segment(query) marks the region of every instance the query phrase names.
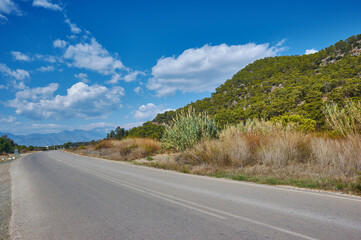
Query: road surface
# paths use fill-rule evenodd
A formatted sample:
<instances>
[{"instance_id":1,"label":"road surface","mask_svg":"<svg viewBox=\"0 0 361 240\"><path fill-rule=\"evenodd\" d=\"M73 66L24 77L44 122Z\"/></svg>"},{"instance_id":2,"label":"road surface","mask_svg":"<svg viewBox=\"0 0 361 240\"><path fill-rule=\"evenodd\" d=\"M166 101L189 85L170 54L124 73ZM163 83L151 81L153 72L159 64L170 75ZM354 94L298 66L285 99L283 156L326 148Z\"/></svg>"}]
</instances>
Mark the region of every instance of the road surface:
<instances>
[{"instance_id":1,"label":"road surface","mask_svg":"<svg viewBox=\"0 0 361 240\"><path fill-rule=\"evenodd\" d=\"M168 239L343 239L361 239L361 198L337 194L270 186L190 175L111 161L79 156L59 151L51 151L28 155L11 163L10 171L12 180L12 218L10 224L11 239Z\"/></svg>"}]
</instances>

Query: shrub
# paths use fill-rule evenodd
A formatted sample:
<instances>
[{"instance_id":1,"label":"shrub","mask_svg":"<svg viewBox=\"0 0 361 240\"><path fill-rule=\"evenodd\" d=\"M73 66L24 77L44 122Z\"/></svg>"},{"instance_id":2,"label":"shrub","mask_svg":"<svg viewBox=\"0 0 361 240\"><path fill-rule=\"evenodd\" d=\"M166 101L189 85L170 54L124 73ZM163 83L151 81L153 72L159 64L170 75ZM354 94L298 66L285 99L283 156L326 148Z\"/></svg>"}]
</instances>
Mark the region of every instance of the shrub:
<instances>
[{"instance_id":1,"label":"shrub","mask_svg":"<svg viewBox=\"0 0 361 240\"><path fill-rule=\"evenodd\" d=\"M118 160L130 161L131 160L142 158L153 155L161 150L161 149L157 140L146 138L127 138L120 140L105 140L98 142L95 146L90 145L84 149L80 148L77 149L78 153L97 157L101 157L109 159Z\"/></svg>"},{"instance_id":2,"label":"shrub","mask_svg":"<svg viewBox=\"0 0 361 240\"><path fill-rule=\"evenodd\" d=\"M93 147L95 148L93 149L97 150L106 148L110 148L114 146L113 145L112 142L107 140L102 140L104 141L101 141Z\"/></svg>"},{"instance_id":3,"label":"shrub","mask_svg":"<svg viewBox=\"0 0 361 240\"><path fill-rule=\"evenodd\" d=\"M294 125L297 130L307 132L311 132L315 131L316 125L316 121L308 118L305 118L299 115L284 115L276 117L275 117L271 119L271 122L277 123L278 122L282 124L284 126L290 125L290 124Z\"/></svg>"},{"instance_id":4,"label":"shrub","mask_svg":"<svg viewBox=\"0 0 361 240\"><path fill-rule=\"evenodd\" d=\"M166 128L162 138L162 143L164 148L169 149L175 149L181 151L185 149L193 146L198 142L204 139L209 139L216 138L218 133L219 129L214 119L212 119L205 113L197 114L190 108L187 113L184 111L174 117L170 125L166 126Z\"/></svg>"}]
</instances>

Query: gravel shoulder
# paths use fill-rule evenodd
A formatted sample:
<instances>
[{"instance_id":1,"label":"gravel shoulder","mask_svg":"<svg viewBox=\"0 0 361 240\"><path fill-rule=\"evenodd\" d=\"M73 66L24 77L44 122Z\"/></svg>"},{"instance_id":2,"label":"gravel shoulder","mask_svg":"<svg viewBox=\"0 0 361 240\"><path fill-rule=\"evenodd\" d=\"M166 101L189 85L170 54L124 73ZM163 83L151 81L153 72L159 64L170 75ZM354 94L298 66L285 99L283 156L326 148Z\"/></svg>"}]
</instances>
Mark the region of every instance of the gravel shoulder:
<instances>
[{"instance_id":1,"label":"gravel shoulder","mask_svg":"<svg viewBox=\"0 0 361 240\"><path fill-rule=\"evenodd\" d=\"M0 164L0 240L6 240L10 239L9 232L9 221L11 217L11 180L9 172L10 162L7 162L9 163Z\"/></svg>"}]
</instances>

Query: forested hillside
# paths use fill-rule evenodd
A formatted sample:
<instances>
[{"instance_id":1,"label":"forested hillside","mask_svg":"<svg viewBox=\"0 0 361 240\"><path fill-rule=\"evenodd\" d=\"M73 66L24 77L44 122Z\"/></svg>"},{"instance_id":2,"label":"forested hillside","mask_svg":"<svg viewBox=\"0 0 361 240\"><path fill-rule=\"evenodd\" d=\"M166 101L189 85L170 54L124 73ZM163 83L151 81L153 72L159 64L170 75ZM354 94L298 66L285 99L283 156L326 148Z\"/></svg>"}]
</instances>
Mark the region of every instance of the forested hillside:
<instances>
[{"instance_id":1,"label":"forested hillside","mask_svg":"<svg viewBox=\"0 0 361 240\"><path fill-rule=\"evenodd\" d=\"M191 103L177 111L191 107L197 112L205 111L212 116L221 124L233 124L249 118L257 118L270 119L276 116L297 114L317 121L318 128L324 126L324 115L321 108L328 103L335 102L342 104L347 99L354 99L361 100L361 34L338 42L331 46L314 54L297 56L287 56L271 57L255 61L241 70L223 84L217 88L215 93L212 93L211 97ZM157 115L153 122L161 123L169 122L176 113L172 111Z\"/></svg>"}]
</instances>

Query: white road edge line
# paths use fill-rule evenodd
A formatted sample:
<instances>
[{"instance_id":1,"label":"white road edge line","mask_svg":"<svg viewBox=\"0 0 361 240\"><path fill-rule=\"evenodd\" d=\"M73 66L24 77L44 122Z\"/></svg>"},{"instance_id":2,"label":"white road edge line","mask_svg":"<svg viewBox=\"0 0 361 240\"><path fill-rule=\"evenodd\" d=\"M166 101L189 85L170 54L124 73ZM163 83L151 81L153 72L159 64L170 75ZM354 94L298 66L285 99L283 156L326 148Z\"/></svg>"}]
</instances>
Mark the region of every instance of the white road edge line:
<instances>
[{"instance_id":1,"label":"white road edge line","mask_svg":"<svg viewBox=\"0 0 361 240\"><path fill-rule=\"evenodd\" d=\"M134 187L130 185L117 180L112 179L112 178L105 175L94 173L96 172L90 171L85 171L83 172L87 172L99 177L107 180L121 185L137 191L142 192L147 194L173 203L190 209L215 217L219 218L223 220L226 219L226 218L217 214L211 213L195 207L178 202L161 196L157 194L155 194L137 187Z\"/></svg>"},{"instance_id":2,"label":"white road edge line","mask_svg":"<svg viewBox=\"0 0 361 240\"><path fill-rule=\"evenodd\" d=\"M308 236L281 228L277 227L264 223L258 221L243 217L233 214L216 209L212 208L202 205L189 201L173 196L156 191L147 189L145 190L141 187L135 185L122 180L119 180L112 177L107 176L100 173L95 172L94 170L89 170L94 174L104 175L102 177L107 178L109 179L107 180L114 179L113 182L122 182L128 185L130 185L129 187L135 186L145 192L151 192L171 198L190 204L209 210L225 215L231 217L244 221L250 222L254 224L259 225L273 229L282 232L295 236L305 239L312 240L319 240Z\"/></svg>"},{"instance_id":3,"label":"white road edge line","mask_svg":"<svg viewBox=\"0 0 361 240\"><path fill-rule=\"evenodd\" d=\"M263 188L275 189L279 190L295 192L308 194L320 196L325 197L335 198L344 200L348 200L352 201L361 202L361 197L351 195L347 197L335 195L340 193L329 192L325 191L324 193L320 192L314 192L318 190L308 189L291 189L292 186L285 186L281 185L277 186L271 186L264 184L253 183L251 182L239 181L228 179L217 178L213 177L182 173L170 170L160 169L149 167L141 165L136 165L129 163L116 161L112 161L108 159L104 159L95 157L85 156L73 153L63 152L70 155L74 155L79 157L88 158L105 161L109 163L123 164L124 165L136 168L142 168L154 171L166 172L181 175L185 175L193 177L202 178L207 178L214 181L221 181L228 182L234 184L253 186Z\"/></svg>"},{"instance_id":4,"label":"white road edge line","mask_svg":"<svg viewBox=\"0 0 361 240\"><path fill-rule=\"evenodd\" d=\"M178 205L204 213L213 216L217 217L221 219L226 219L225 217L205 211L201 209L172 200L175 199L179 201L213 211L224 215L238 219L243 221L248 222L282 232L293 236L298 237L309 240L319 240L319 239L285 229L274 226L254 220L226 212L216 209L205 206L192 202L173 196L156 191L142 188L140 187L122 180L117 179L103 174L87 168L82 169L78 168L78 170L92 174L107 180L127 187L159 198L173 203ZM73 168L75 167L67 163L60 161L60 162L69 166ZM166 196L167 198L160 196L161 195ZM172 198L172 199L168 199L168 198ZM60 159L55 159L58 160Z\"/></svg>"}]
</instances>

